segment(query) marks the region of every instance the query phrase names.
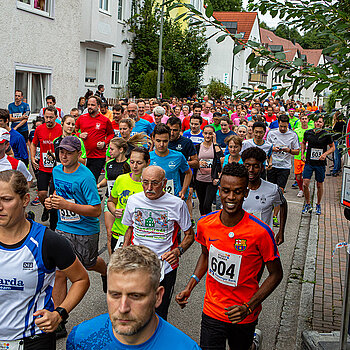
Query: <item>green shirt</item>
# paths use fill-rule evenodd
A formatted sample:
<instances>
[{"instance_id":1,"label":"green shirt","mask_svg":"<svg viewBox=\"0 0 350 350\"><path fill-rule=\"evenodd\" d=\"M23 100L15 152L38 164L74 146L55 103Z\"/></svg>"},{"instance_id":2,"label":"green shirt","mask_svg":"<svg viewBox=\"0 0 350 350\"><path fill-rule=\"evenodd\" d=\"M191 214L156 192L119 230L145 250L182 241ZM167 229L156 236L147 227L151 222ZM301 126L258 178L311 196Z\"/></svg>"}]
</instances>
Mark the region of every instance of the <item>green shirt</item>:
<instances>
[{"instance_id":1,"label":"green shirt","mask_svg":"<svg viewBox=\"0 0 350 350\"><path fill-rule=\"evenodd\" d=\"M119 176L116 180L113 186L111 193L112 197L117 199L116 209L125 209L127 202L128 198L132 195L143 191L142 183L135 181L131 178L131 173L127 173ZM119 235L125 235L126 229L127 231L128 226L121 224L122 218L116 218L113 224L112 229L112 233Z\"/></svg>"},{"instance_id":2,"label":"green shirt","mask_svg":"<svg viewBox=\"0 0 350 350\"><path fill-rule=\"evenodd\" d=\"M308 130L312 129L314 128L309 126L309 124L307 129L306 129L301 128L301 126L296 128L294 131L298 136L299 142L301 144L304 138L304 133ZM301 160L301 152L300 150L299 154L294 156L294 159ZM306 155L306 149L304 154Z\"/></svg>"},{"instance_id":3,"label":"green shirt","mask_svg":"<svg viewBox=\"0 0 350 350\"><path fill-rule=\"evenodd\" d=\"M290 124L293 130L295 131L295 129L300 128L301 128L301 122L299 118L295 117L292 119L290 119ZM309 120L308 125L310 129L312 129L316 126L314 126L314 122L313 120Z\"/></svg>"},{"instance_id":4,"label":"green shirt","mask_svg":"<svg viewBox=\"0 0 350 350\"><path fill-rule=\"evenodd\" d=\"M215 132L219 130L221 130L221 125L219 124L220 125L216 125L213 123L209 125L212 126L213 126L215 130Z\"/></svg>"}]
</instances>

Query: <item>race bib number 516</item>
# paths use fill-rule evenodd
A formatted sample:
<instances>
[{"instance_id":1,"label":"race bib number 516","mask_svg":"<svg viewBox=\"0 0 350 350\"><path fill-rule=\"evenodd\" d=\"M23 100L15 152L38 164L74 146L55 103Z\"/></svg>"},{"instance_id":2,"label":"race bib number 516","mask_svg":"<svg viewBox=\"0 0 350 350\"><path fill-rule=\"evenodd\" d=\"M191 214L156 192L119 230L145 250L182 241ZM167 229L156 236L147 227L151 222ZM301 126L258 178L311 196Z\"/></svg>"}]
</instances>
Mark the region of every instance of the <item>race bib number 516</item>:
<instances>
[{"instance_id":1,"label":"race bib number 516","mask_svg":"<svg viewBox=\"0 0 350 350\"><path fill-rule=\"evenodd\" d=\"M242 256L235 254L226 252L218 249L211 244L209 251L209 260L208 273L217 281L221 283L229 286L236 287L238 283L241 262Z\"/></svg>"}]
</instances>

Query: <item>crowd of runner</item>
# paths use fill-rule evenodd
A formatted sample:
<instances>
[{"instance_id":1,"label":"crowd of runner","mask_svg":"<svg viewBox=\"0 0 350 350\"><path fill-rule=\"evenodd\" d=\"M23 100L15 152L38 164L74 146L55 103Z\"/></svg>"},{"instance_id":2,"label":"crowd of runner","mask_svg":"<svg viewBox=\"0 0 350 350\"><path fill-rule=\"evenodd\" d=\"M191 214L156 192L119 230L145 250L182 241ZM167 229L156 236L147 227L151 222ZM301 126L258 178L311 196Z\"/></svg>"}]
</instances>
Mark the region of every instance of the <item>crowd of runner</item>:
<instances>
[{"instance_id":1,"label":"crowd of runner","mask_svg":"<svg viewBox=\"0 0 350 350\"><path fill-rule=\"evenodd\" d=\"M23 93L16 89L14 102L0 112L0 259L2 266L0 277L0 295L2 310L0 317L0 341L12 349L55 349L56 339L67 336L66 324L69 314L84 296L89 287L87 270L99 272L102 288L107 295L108 314L101 315L74 327L67 340L67 349L131 349L137 345L139 349L226 349L226 341L231 349L259 349L262 334L256 327L262 303L281 282L283 274L277 246L284 242L288 208L284 193L290 173L294 169L296 197L305 197L302 215L309 214L314 209L310 201L310 180L314 172L317 186L316 214L320 216L327 157L334 152L334 168L329 175L336 176L340 173L341 158L337 141L345 126L338 112L334 115L331 127L335 136L324 129L325 123L322 107L312 103L305 105L299 101L274 99L242 101L230 99L211 100L206 96L202 99L173 99L164 102L156 99L122 100L109 107L101 84L97 92L80 98L77 105L66 114L57 106L55 96L49 95L38 117L29 124L30 108L23 100ZM191 292L206 274L205 292L199 345L166 321L171 301L181 258L195 241L201 245L201 252L188 283L174 299L183 309L190 300ZM106 231L109 262L104 261L98 254L99 233ZM36 222L30 206L42 206L41 224ZM200 217L197 221L193 214L194 198L198 198ZM33 186L33 175L36 179L36 196L30 199L29 188ZM99 219L103 211L105 231L101 228ZM260 282L266 265L267 277ZM67 288L67 277L72 284Z\"/></svg>"}]
</instances>

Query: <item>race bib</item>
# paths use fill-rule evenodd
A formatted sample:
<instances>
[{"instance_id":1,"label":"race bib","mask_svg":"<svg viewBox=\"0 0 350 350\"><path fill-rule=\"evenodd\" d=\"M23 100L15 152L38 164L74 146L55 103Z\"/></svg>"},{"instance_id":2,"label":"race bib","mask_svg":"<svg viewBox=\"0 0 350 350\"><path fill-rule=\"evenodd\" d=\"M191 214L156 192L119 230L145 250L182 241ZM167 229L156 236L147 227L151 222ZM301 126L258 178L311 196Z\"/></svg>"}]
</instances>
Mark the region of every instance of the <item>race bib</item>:
<instances>
[{"instance_id":1,"label":"race bib","mask_svg":"<svg viewBox=\"0 0 350 350\"><path fill-rule=\"evenodd\" d=\"M23 350L24 348L24 342L21 338L21 340L7 341L0 340L0 350Z\"/></svg>"},{"instance_id":2,"label":"race bib","mask_svg":"<svg viewBox=\"0 0 350 350\"><path fill-rule=\"evenodd\" d=\"M115 182L115 180L108 180L107 183L108 192L108 196L109 196L113 188L113 186Z\"/></svg>"},{"instance_id":3,"label":"race bib","mask_svg":"<svg viewBox=\"0 0 350 350\"><path fill-rule=\"evenodd\" d=\"M173 179L168 179L166 184L165 191L173 195L174 195L175 191L174 193L174 183Z\"/></svg>"},{"instance_id":4,"label":"race bib","mask_svg":"<svg viewBox=\"0 0 350 350\"><path fill-rule=\"evenodd\" d=\"M238 283L241 262L242 256L222 251L211 245L209 252L209 260L208 273L218 282L229 286L236 287Z\"/></svg>"},{"instance_id":5,"label":"race bib","mask_svg":"<svg viewBox=\"0 0 350 350\"><path fill-rule=\"evenodd\" d=\"M202 165L199 167L204 168L212 168L213 163L213 159L200 159L200 165L201 163L201 162L205 162L205 166L202 166Z\"/></svg>"},{"instance_id":6,"label":"race bib","mask_svg":"<svg viewBox=\"0 0 350 350\"><path fill-rule=\"evenodd\" d=\"M120 248L122 248L123 244L124 244L124 240L125 236L124 235L120 235L117 242L115 247L114 250L115 251Z\"/></svg>"},{"instance_id":7,"label":"race bib","mask_svg":"<svg viewBox=\"0 0 350 350\"><path fill-rule=\"evenodd\" d=\"M43 153L42 156L43 162L43 166L46 168L53 168L55 164L55 161L51 156L50 157L48 153Z\"/></svg>"},{"instance_id":8,"label":"race bib","mask_svg":"<svg viewBox=\"0 0 350 350\"><path fill-rule=\"evenodd\" d=\"M61 221L64 222L75 222L80 221L80 215L73 212L69 210L65 209L59 209ZM75 203L75 200L73 199L66 199L68 202Z\"/></svg>"},{"instance_id":9,"label":"race bib","mask_svg":"<svg viewBox=\"0 0 350 350\"><path fill-rule=\"evenodd\" d=\"M22 117L22 113L13 113L13 118L21 118Z\"/></svg>"},{"instance_id":10,"label":"race bib","mask_svg":"<svg viewBox=\"0 0 350 350\"><path fill-rule=\"evenodd\" d=\"M323 149L313 148L311 148L310 156L310 160L319 160L320 156L323 154Z\"/></svg>"}]
</instances>

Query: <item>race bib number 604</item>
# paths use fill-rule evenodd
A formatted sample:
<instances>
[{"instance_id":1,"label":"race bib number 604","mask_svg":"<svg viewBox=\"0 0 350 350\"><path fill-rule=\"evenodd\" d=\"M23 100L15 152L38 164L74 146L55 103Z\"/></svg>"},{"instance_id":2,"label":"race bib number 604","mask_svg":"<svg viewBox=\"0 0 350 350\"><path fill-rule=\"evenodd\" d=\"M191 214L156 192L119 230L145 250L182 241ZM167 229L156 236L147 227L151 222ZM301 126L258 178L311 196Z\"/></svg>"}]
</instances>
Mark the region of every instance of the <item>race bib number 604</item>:
<instances>
[{"instance_id":1,"label":"race bib number 604","mask_svg":"<svg viewBox=\"0 0 350 350\"><path fill-rule=\"evenodd\" d=\"M229 286L236 287L238 283L241 262L242 256L235 254L226 252L218 249L211 244L209 251L208 273L217 281L221 283Z\"/></svg>"}]
</instances>

